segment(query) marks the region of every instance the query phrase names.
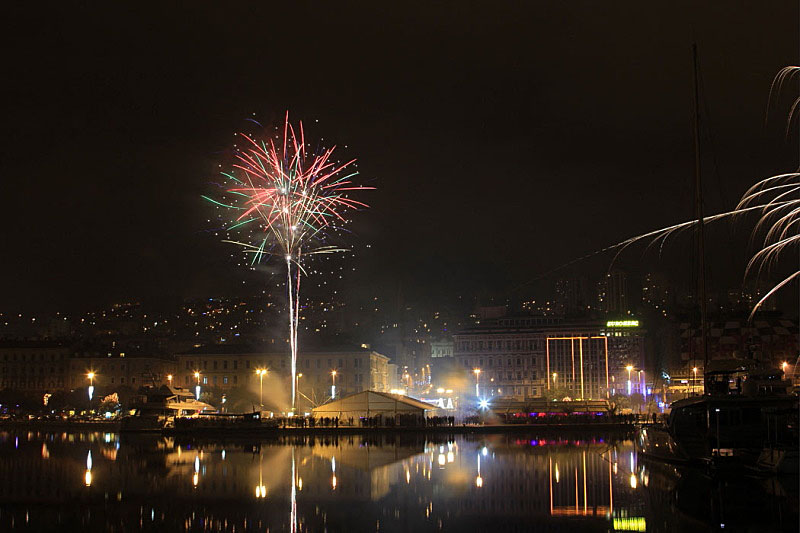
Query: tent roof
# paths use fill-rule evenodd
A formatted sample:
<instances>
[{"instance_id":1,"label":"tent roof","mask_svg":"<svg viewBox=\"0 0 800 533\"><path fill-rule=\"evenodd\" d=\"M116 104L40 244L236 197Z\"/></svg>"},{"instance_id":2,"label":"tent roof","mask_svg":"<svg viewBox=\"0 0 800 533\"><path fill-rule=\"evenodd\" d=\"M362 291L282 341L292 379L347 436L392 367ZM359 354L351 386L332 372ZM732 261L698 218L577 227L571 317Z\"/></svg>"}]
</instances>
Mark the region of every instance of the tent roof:
<instances>
[{"instance_id":1,"label":"tent roof","mask_svg":"<svg viewBox=\"0 0 800 533\"><path fill-rule=\"evenodd\" d=\"M365 410L376 411L395 411L408 412L437 410L436 406L406 396L368 390L346 396L337 400L334 400L313 409L314 414Z\"/></svg>"}]
</instances>

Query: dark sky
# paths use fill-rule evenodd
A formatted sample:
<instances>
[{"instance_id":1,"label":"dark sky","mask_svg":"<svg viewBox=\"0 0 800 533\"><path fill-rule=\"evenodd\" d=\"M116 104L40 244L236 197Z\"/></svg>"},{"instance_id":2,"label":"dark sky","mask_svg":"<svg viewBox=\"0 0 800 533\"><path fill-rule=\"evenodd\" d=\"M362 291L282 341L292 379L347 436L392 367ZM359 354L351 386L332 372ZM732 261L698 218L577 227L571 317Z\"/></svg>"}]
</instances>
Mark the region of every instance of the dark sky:
<instances>
[{"instance_id":1,"label":"dark sky","mask_svg":"<svg viewBox=\"0 0 800 533\"><path fill-rule=\"evenodd\" d=\"M692 217L691 43L698 42L702 68L707 211L729 208L753 180L795 167L797 139L782 137L787 98L764 121L770 81L781 67L798 62L798 14L796 2L582 2L348 2L283 3L195 2L169 9L157 3L32 6L20 3L3 7L3 120L0 167L0 309L80 309L121 298L178 298L233 290L244 279L228 259L229 249L204 232L208 206L200 199L243 120L254 113L264 122L280 120L285 110L309 124L309 134L347 144L349 154L358 157L362 178L380 188L366 196L373 209L357 215L355 244L373 246L357 255L357 285L400 286L408 294L512 287L574 258L634 234ZM738 244L719 268L736 278L749 251Z\"/></svg>"}]
</instances>

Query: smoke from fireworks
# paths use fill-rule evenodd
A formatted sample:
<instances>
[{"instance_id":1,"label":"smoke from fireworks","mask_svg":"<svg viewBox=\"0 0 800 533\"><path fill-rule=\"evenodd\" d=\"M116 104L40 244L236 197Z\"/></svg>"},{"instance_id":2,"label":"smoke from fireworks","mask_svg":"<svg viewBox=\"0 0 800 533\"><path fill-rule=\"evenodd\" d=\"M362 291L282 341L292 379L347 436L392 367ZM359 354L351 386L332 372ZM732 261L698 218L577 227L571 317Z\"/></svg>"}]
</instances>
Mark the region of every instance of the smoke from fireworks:
<instances>
[{"instance_id":1,"label":"smoke from fireworks","mask_svg":"<svg viewBox=\"0 0 800 533\"><path fill-rule=\"evenodd\" d=\"M240 246L249 254L253 265L277 256L286 264L292 383L292 410L296 407L297 336L300 306L300 276L306 273L304 262L308 256L346 251L327 242L329 236L346 225L348 212L369 207L365 203L349 198L353 191L373 189L355 184L353 180L358 174L354 169L355 159L340 164L333 156L335 147L312 150L306 141L302 121L296 129L290 122L287 111L282 134L262 138L244 133L237 134L243 141L234 147L234 162L230 171L221 173L225 177L224 192L218 199L203 197L229 212L227 231L239 234L239 240L228 239L224 241Z\"/></svg>"}]
</instances>

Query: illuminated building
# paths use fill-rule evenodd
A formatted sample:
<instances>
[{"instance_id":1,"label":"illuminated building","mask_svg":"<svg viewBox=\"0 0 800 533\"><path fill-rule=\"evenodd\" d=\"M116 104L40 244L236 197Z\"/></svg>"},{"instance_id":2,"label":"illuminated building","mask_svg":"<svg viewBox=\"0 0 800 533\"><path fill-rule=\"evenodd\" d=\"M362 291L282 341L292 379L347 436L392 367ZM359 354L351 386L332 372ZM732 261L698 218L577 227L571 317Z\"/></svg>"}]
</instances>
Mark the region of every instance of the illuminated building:
<instances>
[{"instance_id":1,"label":"illuminated building","mask_svg":"<svg viewBox=\"0 0 800 533\"><path fill-rule=\"evenodd\" d=\"M558 374L556 388L565 388L574 398L602 399L607 397L606 366L607 358L609 378L613 370L612 361L615 341L606 330L606 321L573 321L547 316L508 316L500 318L483 320L477 325L460 331L454 335L454 356L457 363L465 372L471 373L477 368L481 369L481 395L511 397L521 400L546 396L553 387L551 381L553 372ZM474 385L474 379L471 375L470 385ZM581 373L583 377L583 389L581 389Z\"/></svg>"},{"instance_id":2,"label":"illuminated building","mask_svg":"<svg viewBox=\"0 0 800 533\"><path fill-rule=\"evenodd\" d=\"M609 349L609 383L611 394L628 394L627 385L628 374L626 369L628 365L638 370L645 370L645 359L646 333L642 324L639 320L625 317L607 320L601 330L601 334L607 336ZM632 383L632 393L643 393L643 383L635 380Z\"/></svg>"},{"instance_id":3,"label":"illuminated building","mask_svg":"<svg viewBox=\"0 0 800 533\"><path fill-rule=\"evenodd\" d=\"M611 314L619 315L629 313L631 309L628 293L628 279L626 273L618 270L613 270L604 277L597 285L597 302L599 310Z\"/></svg>"},{"instance_id":4,"label":"illuminated building","mask_svg":"<svg viewBox=\"0 0 800 533\"><path fill-rule=\"evenodd\" d=\"M554 311L560 314L569 316L584 313L591 305L589 294L589 283L587 277L570 277L572 278L559 279L556 283L555 291L556 295L553 303Z\"/></svg>"},{"instance_id":5,"label":"illuminated building","mask_svg":"<svg viewBox=\"0 0 800 533\"><path fill-rule=\"evenodd\" d=\"M290 364L288 352L277 352L246 345L221 344L202 346L176 356L178 368L176 374L177 385L189 386L194 383L194 370L201 372L202 387L215 387L221 390L243 387L258 391L260 378L256 373L256 369L266 369L268 373L263 383L265 400L270 396L269 391L274 379L285 381L290 380ZM297 371L303 374L299 382L300 396L309 398L318 404L330 397L331 389L331 371L336 370L335 384L337 396L368 390L389 391L389 372L388 357L367 348L340 347L322 351L302 351L298 354ZM300 404L308 403L306 399L301 399Z\"/></svg>"},{"instance_id":6,"label":"illuminated building","mask_svg":"<svg viewBox=\"0 0 800 533\"><path fill-rule=\"evenodd\" d=\"M86 381L86 374L88 370L94 371L93 382L100 394L109 393L120 387L138 388L144 386L155 386L166 385L169 381L167 376L174 373L176 369L176 364L174 360L165 356L159 356L118 353L113 355L103 356L91 356L73 357L69 363L67 385L72 388L84 386Z\"/></svg>"},{"instance_id":7,"label":"illuminated building","mask_svg":"<svg viewBox=\"0 0 800 533\"><path fill-rule=\"evenodd\" d=\"M430 349L430 354L431 358L453 358L453 344L452 340L433 340L429 343Z\"/></svg>"},{"instance_id":8,"label":"illuminated building","mask_svg":"<svg viewBox=\"0 0 800 533\"><path fill-rule=\"evenodd\" d=\"M567 391L572 399L578 398L582 399L589 398L597 399L609 396L608 339L605 335L579 335L575 336L546 337L546 376L554 376L552 380L548 380L548 388Z\"/></svg>"}]
</instances>

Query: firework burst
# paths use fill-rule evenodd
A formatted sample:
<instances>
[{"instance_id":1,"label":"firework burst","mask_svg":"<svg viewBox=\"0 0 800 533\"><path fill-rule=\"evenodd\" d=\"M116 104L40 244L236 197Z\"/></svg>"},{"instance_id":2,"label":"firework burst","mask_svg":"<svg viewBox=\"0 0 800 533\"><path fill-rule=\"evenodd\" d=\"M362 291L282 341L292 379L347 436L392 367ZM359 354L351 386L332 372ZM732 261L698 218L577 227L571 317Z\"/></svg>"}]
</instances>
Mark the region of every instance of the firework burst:
<instances>
[{"instance_id":1,"label":"firework burst","mask_svg":"<svg viewBox=\"0 0 800 533\"><path fill-rule=\"evenodd\" d=\"M277 256L286 264L292 383L292 411L296 407L297 339L300 304L300 277L307 272L303 265L309 256L346 251L329 243L328 238L348 223L348 212L368 208L367 204L349 197L353 192L374 188L356 185L355 159L342 163L334 158L335 147L312 150L306 140L302 122L295 128L289 121L288 111L280 134L263 138L245 133L236 134L242 141L234 146L234 160L231 170L221 173L225 179L219 199L203 197L226 210L228 223L225 229L229 235L236 233L238 237L223 240L239 246L250 255L250 264L254 265Z\"/></svg>"}]
</instances>

